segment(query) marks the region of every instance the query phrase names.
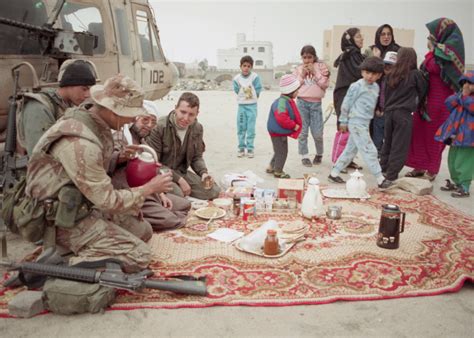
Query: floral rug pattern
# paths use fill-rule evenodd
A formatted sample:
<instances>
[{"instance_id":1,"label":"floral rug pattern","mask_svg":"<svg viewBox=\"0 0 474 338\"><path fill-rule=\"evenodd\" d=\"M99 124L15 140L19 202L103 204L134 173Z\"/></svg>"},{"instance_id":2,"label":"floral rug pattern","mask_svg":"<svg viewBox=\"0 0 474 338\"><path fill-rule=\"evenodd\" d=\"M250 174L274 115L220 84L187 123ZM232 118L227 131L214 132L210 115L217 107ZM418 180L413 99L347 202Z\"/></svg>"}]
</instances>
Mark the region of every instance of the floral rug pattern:
<instances>
[{"instance_id":1,"label":"floral rug pattern","mask_svg":"<svg viewBox=\"0 0 474 338\"><path fill-rule=\"evenodd\" d=\"M441 294L458 290L466 280L474 281L474 218L459 211L431 196L418 196L398 191L392 194L371 191L372 198L366 201L325 199L325 206L336 204L342 206L343 218L339 220L330 220L324 217L314 220L306 220L296 214L261 213L247 222L237 219L217 219L207 229L205 220L190 218L186 227L182 229L155 234L150 242L154 255L151 267L157 277L177 275L207 276L208 296L204 297L181 295L148 289L136 294L121 290L112 309L201 307L221 305L277 306L327 303L339 300L369 300ZM304 220L310 226L305 240L296 244L287 254L279 258L266 258L238 251L232 244L221 243L205 236L220 227L225 227L248 233L271 218L282 224ZM406 214L405 230L400 236L400 248L395 250L381 249L375 244L382 204L386 203L397 204ZM0 314L6 313L8 301L18 290L0 290Z\"/></svg>"}]
</instances>

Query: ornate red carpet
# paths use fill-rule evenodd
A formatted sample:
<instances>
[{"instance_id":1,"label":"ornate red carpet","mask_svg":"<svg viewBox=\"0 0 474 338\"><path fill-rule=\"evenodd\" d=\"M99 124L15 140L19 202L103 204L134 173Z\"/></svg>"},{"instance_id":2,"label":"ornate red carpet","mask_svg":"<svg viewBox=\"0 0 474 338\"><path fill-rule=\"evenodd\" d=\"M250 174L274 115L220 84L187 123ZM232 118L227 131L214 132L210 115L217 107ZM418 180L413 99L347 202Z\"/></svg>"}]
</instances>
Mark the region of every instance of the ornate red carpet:
<instances>
[{"instance_id":1,"label":"ornate red carpet","mask_svg":"<svg viewBox=\"0 0 474 338\"><path fill-rule=\"evenodd\" d=\"M306 240L297 244L284 257L269 259L240 252L231 245L218 242L205 236L220 226L248 232L271 218L283 223L302 219L295 215L262 214L249 222L229 220L216 220L207 231L203 221L191 220L186 228L154 235L150 243L155 254L151 268L160 276L189 274L196 276L207 276L209 297L185 296L154 290L146 290L142 293L121 292L112 309L202 307L220 305L279 306L328 303L338 300L368 300L433 295L459 290L466 280L474 280L474 219L431 196L418 196L398 191L396 195L376 193L367 201L325 199L325 205L337 204L343 206L343 219L335 221L324 218L311 223ZM400 248L396 250L382 249L375 245L381 209L383 203L397 204L407 214L405 230L401 235ZM0 295L0 312L6 312L6 303L10 297L8 291Z\"/></svg>"}]
</instances>

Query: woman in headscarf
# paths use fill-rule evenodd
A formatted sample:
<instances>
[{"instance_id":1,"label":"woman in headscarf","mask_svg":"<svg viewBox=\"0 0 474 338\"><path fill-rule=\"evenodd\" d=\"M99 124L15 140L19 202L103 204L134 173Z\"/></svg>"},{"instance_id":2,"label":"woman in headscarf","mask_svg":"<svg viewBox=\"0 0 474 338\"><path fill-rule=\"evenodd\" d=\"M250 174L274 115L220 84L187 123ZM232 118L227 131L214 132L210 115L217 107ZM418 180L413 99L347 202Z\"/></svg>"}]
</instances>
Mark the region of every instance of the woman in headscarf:
<instances>
[{"instance_id":1,"label":"woman in headscarf","mask_svg":"<svg viewBox=\"0 0 474 338\"><path fill-rule=\"evenodd\" d=\"M339 126L339 118L341 111L341 106L350 85L358 80L362 77L359 67L365 57L361 53L361 49L363 45L363 39L359 28L354 27L346 30L341 37L341 48L342 52L334 63L334 67L338 69L337 77L335 87L333 93L333 100L335 109L337 116L337 123ZM353 162L347 167L352 168L360 169L362 168Z\"/></svg>"},{"instance_id":2,"label":"woman in headscarf","mask_svg":"<svg viewBox=\"0 0 474 338\"><path fill-rule=\"evenodd\" d=\"M364 54L367 54L367 56L376 56L383 59L388 51L396 52L401 48L395 41L393 29L389 24L384 24L377 29L375 36L375 43L369 47Z\"/></svg>"},{"instance_id":3,"label":"woman in headscarf","mask_svg":"<svg viewBox=\"0 0 474 338\"><path fill-rule=\"evenodd\" d=\"M429 31L428 46L429 51L426 55L421 67L429 77L429 88L426 98L426 112L413 114L413 131L409 155L406 165L414 169L405 175L409 177L423 177L433 181L438 173L445 144L435 141L434 136L437 130L450 114L444 103L448 97L460 89L458 80L464 71L465 60L463 36L459 28L453 20L445 18L439 18L425 25Z\"/></svg>"},{"instance_id":4,"label":"woman in headscarf","mask_svg":"<svg viewBox=\"0 0 474 338\"><path fill-rule=\"evenodd\" d=\"M354 27L346 30L343 34L341 40L341 48L342 52L334 63L334 67L338 69L336 84L333 93L334 106L339 120L340 110L343 100L350 85L361 78L361 73L359 66L365 58L361 53L361 49L363 45L363 38L359 29Z\"/></svg>"}]
</instances>

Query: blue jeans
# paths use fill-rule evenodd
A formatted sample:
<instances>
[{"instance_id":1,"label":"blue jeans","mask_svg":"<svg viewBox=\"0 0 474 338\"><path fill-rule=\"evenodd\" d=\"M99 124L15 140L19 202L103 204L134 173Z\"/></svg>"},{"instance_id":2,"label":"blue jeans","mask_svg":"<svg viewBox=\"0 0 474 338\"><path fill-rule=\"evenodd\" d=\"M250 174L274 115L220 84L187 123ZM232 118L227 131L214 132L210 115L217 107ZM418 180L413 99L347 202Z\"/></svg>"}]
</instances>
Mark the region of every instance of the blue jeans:
<instances>
[{"instance_id":1,"label":"blue jeans","mask_svg":"<svg viewBox=\"0 0 474 338\"><path fill-rule=\"evenodd\" d=\"M257 104L239 104L238 106L237 121L238 145L239 150L244 150L246 149L250 151L254 151L255 128L257 113Z\"/></svg>"},{"instance_id":2,"label":"blue jeans","mask_svg":"<svg viewBox=\"0 0 474 338\"><path fill-rule=\"evenodd\" d=\"M381 153L384 139L384 132L385 116L383 115L379 117L378 116L374 116L373 123L373 133L372 138L375 146L376 146L378 153Z\"/></svg>"},{"instance_id":3,"label":"blue jeans","mask_svg":"<svg viewBox=\"0 0 474 338\"><path fill-rule=\"evenodd\" d=\"M369 123L364 124L350 121L348 125L350 133L347 145L335 164L333 170L337 171L337 176L345 168L348 166L359 151L370 172L376 177L382 176L382 170L378 160L377 150L370 137L369 130Z\"/></svg>"},{"instance_id":4,"label":"blue jeans","mask_svg":"<svg viewBox=\"0 0 474 338\"><path fill-rule=\"evenodd\" d=\"M308 137L308 129L310 129L312 136L314 140L317 155L322 155L324 150L323 143L323 129L324 125L322 115L322 111L321 102L309 102L302 99L298 99L297 104L303 123L302 127L301 132L298 139L298 150L299 154L304 156L309 154L307 141Z\"/></svg>"}]
</instances>

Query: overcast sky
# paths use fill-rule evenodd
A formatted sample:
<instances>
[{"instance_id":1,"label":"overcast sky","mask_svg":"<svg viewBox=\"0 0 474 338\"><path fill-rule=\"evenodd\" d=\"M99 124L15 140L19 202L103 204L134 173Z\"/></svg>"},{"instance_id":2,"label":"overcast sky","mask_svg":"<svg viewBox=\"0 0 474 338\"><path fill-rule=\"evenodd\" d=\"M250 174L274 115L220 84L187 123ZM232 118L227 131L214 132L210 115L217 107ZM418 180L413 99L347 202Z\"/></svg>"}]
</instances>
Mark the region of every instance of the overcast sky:
<instances>
[{"instance_id":1,"label":"overcast sky","mask_svg":"<svg viewBox=\"0 0 474 338\"><path fill-rule=\"evenodd\" d=\"M474 65L474 4L474 0L410 0L338 1L267 1L263 0L245 1L222 1L208 2L200 1L160 0L150 2L154 8L162 45L166 56L173 61L190 62L207 58L210 64L215 65L217 49L236 47L236 33L241 32L247 34L247 40L272 41L274 53L274 65L284 64L289 61L299 61L299 52L302 46L309 43L314 45L320 55L322 55L323 30L331 29L333 25L376 26L388 23L395 27L415 30L415 47L420 58L426 53L426 39L428 32L424 24L440 17L447 17L453 19L463 32L466 52L466 63ZM365 37L365 45L373 44L374 37Z\"/></svg>"}]
</instances>

